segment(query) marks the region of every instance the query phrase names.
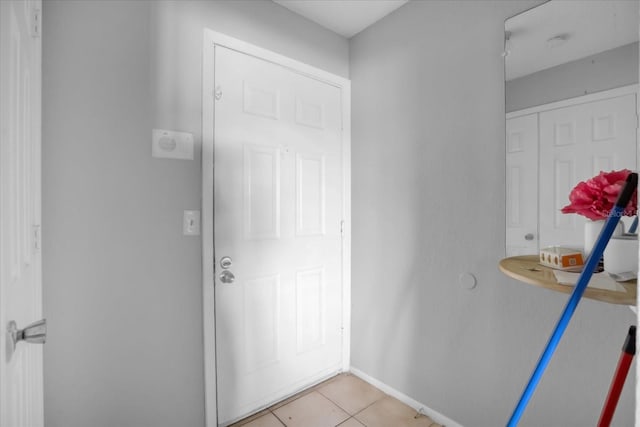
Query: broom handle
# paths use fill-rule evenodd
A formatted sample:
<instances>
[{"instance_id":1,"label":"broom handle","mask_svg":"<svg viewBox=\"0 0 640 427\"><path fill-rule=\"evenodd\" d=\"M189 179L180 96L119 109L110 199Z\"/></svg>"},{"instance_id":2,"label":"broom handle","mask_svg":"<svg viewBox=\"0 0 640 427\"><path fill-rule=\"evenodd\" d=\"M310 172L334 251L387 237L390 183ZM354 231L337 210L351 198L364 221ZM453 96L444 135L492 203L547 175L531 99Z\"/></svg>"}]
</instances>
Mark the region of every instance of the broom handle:
<instances>
[{"instance_id":1,"label":"broom handle","mask_svg":"<svg viewBox=\"0 0 640 427\"><path fill-rule=\"evenodd\" d=\"M630 367L636 351L635 339L636 333L636 326L631 326L624 344L620 358L613 378L610 387L605 403L603 407L600 419L598 423L598 427L609 427L612 419Z\"/></svg>"}]
</instances>

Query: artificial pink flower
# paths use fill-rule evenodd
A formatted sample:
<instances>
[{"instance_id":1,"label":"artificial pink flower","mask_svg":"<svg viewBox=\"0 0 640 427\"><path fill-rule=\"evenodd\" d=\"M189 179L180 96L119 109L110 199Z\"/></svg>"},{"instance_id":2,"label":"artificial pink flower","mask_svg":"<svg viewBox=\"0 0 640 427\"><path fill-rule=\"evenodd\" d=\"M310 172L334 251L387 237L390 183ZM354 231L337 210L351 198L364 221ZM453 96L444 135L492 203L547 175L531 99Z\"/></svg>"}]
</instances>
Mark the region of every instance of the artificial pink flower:
<instances>
[{"instance_id":1,"label":"artificial pink flower","mask_svg":"<svg viewBox=\"0 0 640 427\"><path fill-rule=\"evenodd\" d=\"M619 171L603 172L589 180L578 183L569 196L570 204L561 209L562 213L576 213L592 220L603 220L607 218L609 213L613 208L620 192L624 185L630 170L624 169ZM633 195L631 200L622 215L629 216L634 216L637 212L637 190Z\"/></svg>"}]
</instances>

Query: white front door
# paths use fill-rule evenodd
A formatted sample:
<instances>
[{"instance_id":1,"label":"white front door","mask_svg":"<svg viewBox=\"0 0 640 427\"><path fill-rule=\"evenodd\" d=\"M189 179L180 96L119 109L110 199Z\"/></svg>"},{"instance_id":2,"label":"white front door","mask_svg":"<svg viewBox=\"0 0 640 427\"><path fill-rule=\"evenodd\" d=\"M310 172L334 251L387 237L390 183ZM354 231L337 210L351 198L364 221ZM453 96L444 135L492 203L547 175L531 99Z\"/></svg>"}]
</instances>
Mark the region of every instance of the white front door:
<instances>
[{"instance_id":1,"label":"white front door","mask_svg":"<svg viewBox=\"0 0 640 427\"><path fill-rule=\"evenodd\" d=\"M41 75L40 0L1 0L0 6L0 237L0 427L35 427L43 425L43 391L42 346L19 341L14 348L8 328L11 323L21 329L42 317L41 255L39 244L40 222L40 81Z\"/></svg>"},{"instance_id":2,"label":"white front door","mask_svg":"<svg viewBox=\"0 0 640 427\"><path fill-rule=\"evenodd\" d=\"M631 94L614 98L596 101L548 111L540 113L540 246L544 247L560 244L571 247L582 248L584 240L584 218L576 214L562 214L561 208L569 203L568 196L575 185L596 175L601 171L619 170L625 168L636 171L637 146L636 141L636 94Z\"/></svg>"},{"instance_id":3,"label":"white front door","mask_svg":"<svg viewBox=\"0 0 640 427\"><path fill-rule=\"evenodd\" d=\"M237 419L339 371L342 358L342 219L343 206L341 89L275 64L223 47L215 46L214 226L218 423L224 424Z\"/></svg>"}]
</instances>

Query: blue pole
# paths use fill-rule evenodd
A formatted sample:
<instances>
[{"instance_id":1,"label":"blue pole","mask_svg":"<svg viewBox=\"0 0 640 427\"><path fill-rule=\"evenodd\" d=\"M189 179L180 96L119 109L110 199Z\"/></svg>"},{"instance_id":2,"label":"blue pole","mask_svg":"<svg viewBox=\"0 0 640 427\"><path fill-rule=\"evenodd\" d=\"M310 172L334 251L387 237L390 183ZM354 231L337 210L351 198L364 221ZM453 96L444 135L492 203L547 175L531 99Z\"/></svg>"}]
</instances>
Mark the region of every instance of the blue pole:
<instances>
[{"instance_id":1,"label":"blue pole","mask_svg":"<svg viewBox=\"0 0 640 427\"><path fill-rule=\"evenodd\" d=\"M542 376L553 355L590 280L603 254L605 248L614 231L621 216L637 186L638 177L637 173L630 173L625 184L613 209L610 213L604 226L584 266L574 289L549 340L527 385L508 422L506 427L516 427Z\"/></svg>"},{"instance_id":2,"label":"blue pole","mask_svg":"<svg viewBox=\"0 0 640 427\"><path fill-rule=\"evenodd\" d=\"M628 232L630 233L628 234L635 234L638 226L638 216L636 216Z\"/></svg>"}]
</instances>

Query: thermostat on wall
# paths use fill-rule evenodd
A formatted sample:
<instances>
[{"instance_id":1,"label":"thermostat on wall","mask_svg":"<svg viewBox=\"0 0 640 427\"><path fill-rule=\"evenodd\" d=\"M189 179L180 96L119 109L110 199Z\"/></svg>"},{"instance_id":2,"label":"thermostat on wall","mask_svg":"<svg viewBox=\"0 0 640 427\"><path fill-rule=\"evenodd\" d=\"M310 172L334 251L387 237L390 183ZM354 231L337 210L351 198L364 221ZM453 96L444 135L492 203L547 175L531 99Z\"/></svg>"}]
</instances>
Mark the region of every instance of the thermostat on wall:
<instances>
[{"instance_id":1,"label":"thermostat on wall","mask_svg":"<svg viewBox=\"0 0 640 427\"><path fill-rule=\"evenodd\" d=\"M159 129L153 129L152 134L152 156L158 158L186 159L193 160L193 134Z\"/></svg>"}]
</instances>

